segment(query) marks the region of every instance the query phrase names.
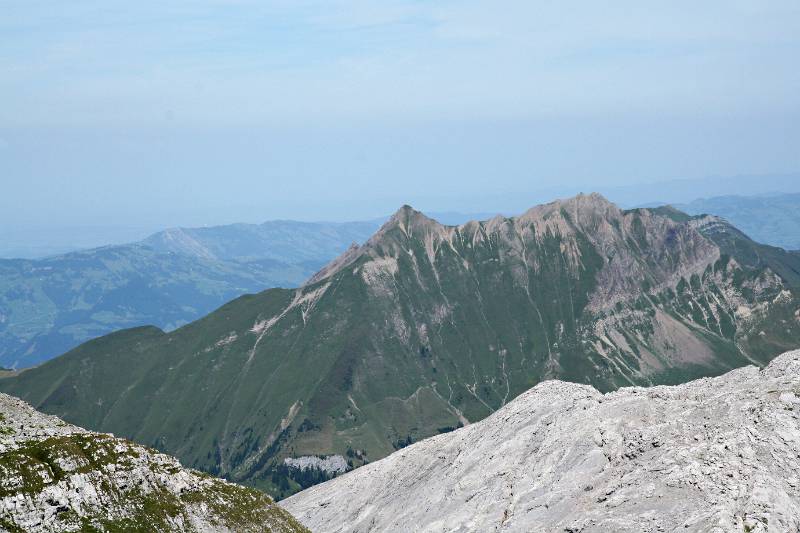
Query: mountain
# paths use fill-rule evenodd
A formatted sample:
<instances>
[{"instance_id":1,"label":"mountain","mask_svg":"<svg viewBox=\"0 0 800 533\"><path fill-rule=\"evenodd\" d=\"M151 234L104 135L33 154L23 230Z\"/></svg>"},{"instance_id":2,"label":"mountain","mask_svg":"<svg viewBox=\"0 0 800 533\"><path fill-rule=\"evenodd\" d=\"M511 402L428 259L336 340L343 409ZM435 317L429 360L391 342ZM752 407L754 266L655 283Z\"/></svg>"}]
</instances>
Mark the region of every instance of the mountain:
<instances>
[{"instance_id":1,"label":"mountain","mask_svg":"<svg viewBox=\"0 0 800 533\"><path fill-rule=\"evenodd\" d=\"M244 263L252 261L274 261L295 265L326 263L354 242L363 242L384 222L383 218L370 221L339 223L317 223L279 220L258 224L237 224L210 227L170 229L153 235L144 240L143 244L163 253L182 253L191 256L224 261L234 261ZM298 284L303 283L304 279L298 280Z\"/></svg>"},{"instance_id":2,"label":"mountain","mask_svg":"<svg viewBox=\"0 0 800 533\"><path fill-rule=\"evenodd\" d=\"M722 196L695 200L689 203L674 205L680 210L692 215L711 214L725 219L756 241L791 250L800 250L800 193L763 196Z\"/></svg>"},{"instance_id":3,"label":"mountain","mask_svg":"<svg viewBox=\"0 0 800 533\"><path fill-rule=\"evenodd\" d=\"M413 531L594 532L685 531L689 532L796 531L800 528L800 486L797 479L800 436L800 350L781 355L761 371L751 365L714 378L671 387L627 388L605 395L590 386L554 381L542 382L484 420L452 433L429 438L351 473L296 494L280 503L310 529L318 533L388 531Z\"/></svg>"},{"instance_id":4,"label":"mountain","mask_svg":"<svg viewBox=\"0 0 800 533\"><path fill-rule=\"evenodd\" d=\"M92 433L36 411L20 400L0 393L0 532L65 532L166 531L197 532L302 532L308 531L264 494L184 468L173 458L108 434Z\"/></svg>"},{"instance_id":5,"label":"mountain","mask_svg":"<svg viewBox=\"0 0 800 533\"><path fill-rule=\"evenodd\" d=\"M77 425L118 434L175 455L190 466L267 490L279 497L386 455L412 442L483 419L540 381L556 378L591 385L604 392L628 385L674 384L753 363L763 365L776 355L800 345L800 256L756 244L719 218L689 216L669 208L623 211L594 193L535 207L520 216L446 227L405 205L362 246L353 246L298 289L274 289L238 298L199 320L166 334L154 326L125 330L89 342L50 362L0 381L0 388Z\"/></svg>"},{"instance_id":6,"label":"mountain","mask_svg":"<svg viewBox=\"0 0 800 533\"><path fill-rule=\"evenodd\" d=\"M238 224L217 227L166 230L134 244L98 248L38 260L0 259L0 366L20 368L34 365L65 352L83 342L119 329L151 324L170 330L203 316L232 298L277 286L297 286L353 242L363 242L379 227L380 221L345 223L308 223L288 221L273 221L258 225Z\"/></svg>"}]
</instances>

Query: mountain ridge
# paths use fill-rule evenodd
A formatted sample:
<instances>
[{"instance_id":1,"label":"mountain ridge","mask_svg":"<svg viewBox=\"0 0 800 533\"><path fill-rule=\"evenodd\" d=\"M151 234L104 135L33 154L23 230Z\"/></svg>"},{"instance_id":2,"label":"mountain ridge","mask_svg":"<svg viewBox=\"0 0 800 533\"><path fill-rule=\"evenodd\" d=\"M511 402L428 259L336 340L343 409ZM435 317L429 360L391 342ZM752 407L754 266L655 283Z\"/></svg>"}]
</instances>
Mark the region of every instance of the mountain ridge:
<instances>
[{"instance_id":1,"label":"mountain ridge","mask_svg":"<svg viewBox=\"0 0 800 533\"><path fill-rule=\"evenodd\" d=\"M334 472L297 471L291 464L314 464L313 457L338 457L352 469L412 442L484 418L542 380L557 378L592 385L603 392L627 385L671 384L753 363L762 364L800 342L800 311L796 287L770 269L775 258L768 254L752 266L735 258L745 245L760 253L764 248L737 233L732 255L715 243L721 234L652 210L620 210L598 195L586 195L530 210L522 216L445 227L405 207L362 246L353 248L298 289L274 289L237 299L201 319L170 333L133 329L92 341L53 361L0 382L0 388L81 426L110 431L177 455L188 465L284 496ZM778 257L790 267L798 257Z\"/></svg>"}]
</instances>

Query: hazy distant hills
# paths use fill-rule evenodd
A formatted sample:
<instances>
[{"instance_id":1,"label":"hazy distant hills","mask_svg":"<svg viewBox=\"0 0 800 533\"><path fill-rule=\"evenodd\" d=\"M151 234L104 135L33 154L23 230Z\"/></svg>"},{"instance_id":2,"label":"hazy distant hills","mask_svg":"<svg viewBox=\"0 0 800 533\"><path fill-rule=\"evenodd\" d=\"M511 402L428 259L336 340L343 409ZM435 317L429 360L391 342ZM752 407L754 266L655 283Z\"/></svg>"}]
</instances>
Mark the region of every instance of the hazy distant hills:
<instances>
[{"instance_id":1,"label":"hazy distant hills","mask_svg":"<svg viewBox=\"0 0 800 533\"><path fill-rule=\"evenodd\" d=\"M800 250L800 193L763 196L722 196L695 200L685 204L676 204L677 208L694 215L705 214L713 214L726 219L756 241L792 250Z\"/></svg>"},{"instance_id":2,"label":"hazy distant hills","mask_svg":"<svg viewBox=\"0 0 800 533\"><path fill-rule=\"evenodd\" d=\"M363 242L381 225L383 219L371 221L340 223L315 223L292 221L271 221L261 224L237 224L210 227L169 229L155 234L144 240L142 244L162 253L182 253L189 256L212 260L246 263L254 261L274 261L284 264L297 265L308 264L313 268L335 256L354 242ZM302 283L305 279L292 278L291 286Z\"/></svg>"},{"instance_id":3,"label":"hazy distant hills","mask_svg":"<svg viewBox=\"0 0 800 533\"><path fill-rule=\"evenodd\" d=\"M172 229L155 234L141 242L80 251L38 260L0 259L0 367L27 367L60 354L87 340L119 329L142 325L153 325L170 330L200 317L235 297L273 287L292 287L300 284L323 265L355 242L364 242L382 221L343 223L311 223L288 221L273 221L262 224L242 224L194 229Z\"/></svg>"},{"instance_id":4,"label":"hazy distant hills","mask_svg":"<svg viewBox=\"0 0 800 533\"><path fill-rule=\"evenodd\" d=\"M177 456L187 465L284 495L325 478L294 465L318 465L330 472L376 460L409 443L483 419L538 382L554 378L590 384L603 391L633 384L679 383L698 376L715 375L749 363L762 364L800 342L800 255L755 243L725 221L713 216L693 217L670 208L622 210L598 195L580 196L535 207L514 218L497 217L447 227L405 205L362 246L350 248L299 289L273 289L238 298L199 320L168 333L152 327L125 330L88 342L66 354L15 377L0 380L0 388L73 423L130 438ZM205 245L211 256L223 253Z\"/></svg>"}]
</instances>

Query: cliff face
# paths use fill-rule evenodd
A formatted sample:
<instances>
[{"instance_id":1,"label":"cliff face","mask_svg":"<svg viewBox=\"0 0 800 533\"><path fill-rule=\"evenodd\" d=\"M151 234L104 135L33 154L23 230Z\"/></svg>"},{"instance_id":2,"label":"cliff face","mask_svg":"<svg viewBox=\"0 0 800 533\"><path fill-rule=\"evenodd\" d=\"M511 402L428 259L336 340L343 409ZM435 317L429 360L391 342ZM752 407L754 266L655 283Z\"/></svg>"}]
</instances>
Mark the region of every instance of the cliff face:
<instances>
[{"instance_id":1,"label":"cliff face","mask_svg":"<svg viewBox=\"0 0 800 533\"><path fill-rule=\"evenodd\" d=\"M702 224L685 215L654 210L622 211L598 195L583 195L534 208L519 216L446 227L405 205L364 246L353 247L298 290L273 290L237 299L198 321L167 334L151 328L122 331L91 342L47 364L0 381L0 388L81 426L118 434L178 456L185 464L284 496L332 474L384 457L406 444L483 419L542 380L553 379L589 384L604 392L628 385L674 384L754 363L764 365L777 354L800 345L800 300L791 281L800 257L769 252L720 225Z\"/></svg>"},{"instance_id":2,"label":"cliff face","mask_svg":"<svg viewBox=\"0 0 800 533\"><path fill-rule=\"evenodd\" d=\"M247 531L302 532L304 528L263 494L196 472L184 469L176 459L107 434L92 433L65 423L57 418L39 413L22 401L0 393L0 532L129 531L234 532Z\"/></svg>"},{"instance_id":3,"label":"cliff face","mask_svg":"<svg viewBox=\"0 0 800 533\"><path fill-rule=\"evenodd\" d=\"M492 531L645 532L668 531L709 532L786 532L800 529L800 350L781 355L764 369L745 367L716 378L704 379L677 386L626 388L605 395L588 386L555 381L542 382L484 420L454 432L427 439L341 477L298 493L280 504L316 532L443 531Z\"/></svg>"}]
</instances>

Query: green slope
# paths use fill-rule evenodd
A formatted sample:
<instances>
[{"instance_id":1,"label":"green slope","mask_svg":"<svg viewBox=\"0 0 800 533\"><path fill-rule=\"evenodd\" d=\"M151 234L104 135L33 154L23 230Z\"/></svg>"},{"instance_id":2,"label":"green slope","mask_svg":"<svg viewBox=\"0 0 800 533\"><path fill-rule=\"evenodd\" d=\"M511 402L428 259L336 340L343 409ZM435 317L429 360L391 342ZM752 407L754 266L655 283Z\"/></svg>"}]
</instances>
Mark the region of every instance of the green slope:
<instances>
[{"instance_id":1,"label":"green slope","mask_svg":"<svg viewBox=\"0 0 800 533\"><path fill-rule=\"evenodd\" d=\"M0 382L1 389L79 425L122 435L178 456L185 464L284 495L308 482L309 474L285 468L283 458L340 454L355 466L384 456L407 443L484 417L542 379L559 378L592 384L604 391L631 384L674 383L754 362L762 363L800 341L795 290L765 264L748 265L723 251L687 221L644 210L624 212L594 194L538 207L515 219L496 218L455 227L441 225L408 207L401 209L369 242L334 262L310 284L297 290L274 289L235 300L204 318L166 335L152 327L129 330L92 341L53 361Z\"/></svg>"}]
</instances>

